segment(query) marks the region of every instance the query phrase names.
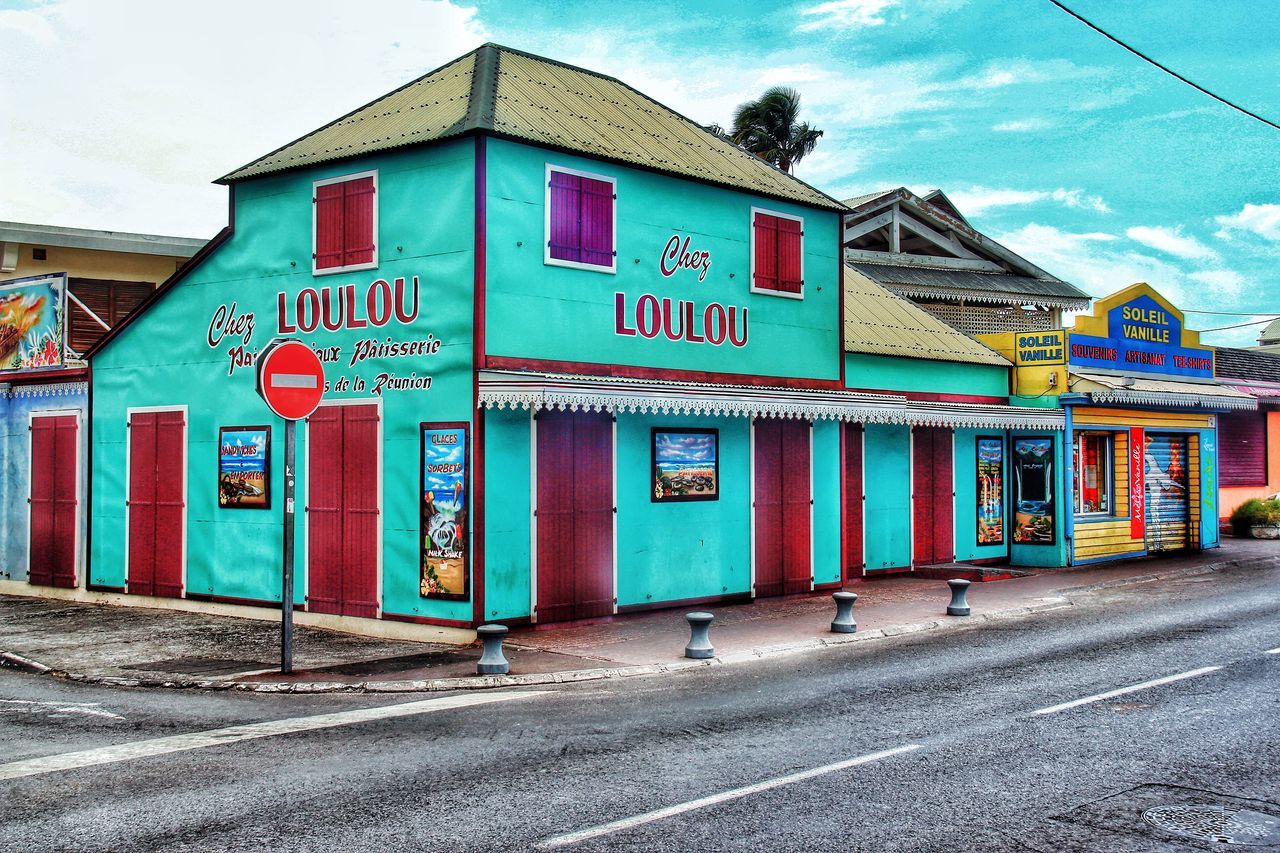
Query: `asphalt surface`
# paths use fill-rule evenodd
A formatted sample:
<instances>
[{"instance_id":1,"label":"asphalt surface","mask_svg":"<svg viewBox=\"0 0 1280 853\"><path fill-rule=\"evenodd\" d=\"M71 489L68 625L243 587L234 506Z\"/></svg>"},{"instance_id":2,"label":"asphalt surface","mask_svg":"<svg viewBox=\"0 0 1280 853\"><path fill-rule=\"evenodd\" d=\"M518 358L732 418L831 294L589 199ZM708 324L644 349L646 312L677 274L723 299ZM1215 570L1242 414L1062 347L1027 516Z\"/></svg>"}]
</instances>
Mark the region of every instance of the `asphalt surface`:
<instances>
[{"instance_id":1,"label":"asphalt surface","mask_svg":"<svg viewBox=\"0 0 1280 853\"><path fill-rule=\"evenodd\" d=\"M481 693L428 697L260 695L92 687L0 670L0 850L531 850L557 837L738 789L752 789L732 799L598 834L561 850L1173 850L1230 848L1168 834L1143 822L1144 810L1167 804L1220 804L1280 817L1280 654L1265 653L1280 646L1280 570L1246 570L1099 592L1064 610L949 632L837 647L787 658L653 677L564 686L510 701L350 723L8 779L15 762L232 726L444 698L468 701ZM1211 665L1215 671L1053 713L1033 714L1039 709ZM832 770L831 764L913 745L916 749ZM806 771L816 775L759 790L759 784Z\"/></svg>"}]
</instances>

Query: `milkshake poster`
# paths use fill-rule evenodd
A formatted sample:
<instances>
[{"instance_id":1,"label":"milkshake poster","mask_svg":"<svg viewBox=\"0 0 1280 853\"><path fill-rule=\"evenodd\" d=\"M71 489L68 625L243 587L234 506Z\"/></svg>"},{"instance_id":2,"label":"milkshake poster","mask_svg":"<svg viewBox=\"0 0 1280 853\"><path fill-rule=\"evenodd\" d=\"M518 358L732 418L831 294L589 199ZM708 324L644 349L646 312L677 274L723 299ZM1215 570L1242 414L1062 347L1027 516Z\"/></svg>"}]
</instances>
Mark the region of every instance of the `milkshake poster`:
<instances>
[{"instance_id":1,"label":"milkshake poster","mask_svg":"<svg viewBox=\"0 0 1280 853\"><path fill-rule=\"evenodd\" d=\"M219 490L218 507L230 509L269 509L269 460L270 428L266 426L221 427L219 434Z\"/></svg>"},{"instance_id":2,"label":"milkshake poster","mask_svg":"<svg viewBox=\"0 0 1280 853\"><path fill-rule=\"evenodd\" d=\"M469 585L467 508L468 460L467 424L421 424L421 545L420 594L424 597L458 600L467 598Z\"/></svg>"},{"instance_id":3,"label":"milkshake poster","mask_svg":"<svg viewBox=\"0 0 1280 853\"><path fill-rule=\"evenodd\" d=\"M977 545L999 545L1004 543L1003 470L1004 440L998 437L978 437L977 442Z\"/></svg>"}]
</instances>

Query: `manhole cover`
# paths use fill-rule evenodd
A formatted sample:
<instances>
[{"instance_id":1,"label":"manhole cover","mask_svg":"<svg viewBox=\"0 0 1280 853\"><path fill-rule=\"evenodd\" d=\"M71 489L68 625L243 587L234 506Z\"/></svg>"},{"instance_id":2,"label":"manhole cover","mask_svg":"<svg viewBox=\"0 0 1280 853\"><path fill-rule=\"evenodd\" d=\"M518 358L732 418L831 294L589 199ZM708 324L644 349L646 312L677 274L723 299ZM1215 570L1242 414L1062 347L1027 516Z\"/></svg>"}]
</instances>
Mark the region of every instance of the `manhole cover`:
<instances>
[{"instance_id":1,"label":"manhole cover","mask_svg":"<svg viewBox=\"0 0 1280 853\"><path fill-rule=\"evenodd\" d=\"M1280 819L1257 811L1227 806L1197 804L1199 805L1170 805L1153 808L1144 812L1143 817L1148 824L1163 831L1199 840L1238 845L1254 846L1280 844Z\"/></svg>"}]
</instances>

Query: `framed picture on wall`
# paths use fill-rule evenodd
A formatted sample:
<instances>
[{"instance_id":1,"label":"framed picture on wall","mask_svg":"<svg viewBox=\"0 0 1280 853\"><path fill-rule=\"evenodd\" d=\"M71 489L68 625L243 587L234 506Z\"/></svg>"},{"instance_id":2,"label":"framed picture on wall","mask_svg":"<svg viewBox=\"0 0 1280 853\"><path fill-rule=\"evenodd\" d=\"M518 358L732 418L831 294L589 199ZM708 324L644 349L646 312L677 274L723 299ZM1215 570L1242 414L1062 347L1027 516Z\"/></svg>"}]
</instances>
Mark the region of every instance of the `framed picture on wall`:
<instances>
[{"instance_id":1,"label":"framed picture on wall","mask_svg":"<svg viewBox=\"0 0 1280 853\"><path fill-rule=\"evenodd\" d=\"M718 430L697 428L668 428L652 427L651 432L651 502L668 502L717 500L719 496L718 453Z\"/></svg>"},{"instance_id":2,"label":"framed picture on wall","mask_svg":"<svg viewBox=\"0 0 1280 853\"><path fill-rule=\"evenodd\" d=\"M421 423L420 512L420 595L429 598L464 600L469 597L469 457L468 424L462 423Z\"/></svg>"},{"instance_id":3,"label":"framed picture on wall","mask_svg":"<svg viewBox=\"0 0 1280 853\"><path fill-rule=\"evenodd\" d=\"M1004 531L1005 520L1003 471L1004 467L1004 439L999 437L978 436L976 440L976 460L977 542L978 546L1003 545L1005 540Z\"/></svg>"},{"instance_id":4,"label":"framed picture on wall","mask_svg":"<svg viewBox=\"0 0 1280 853\"><path fill-rule=\"evenodd\" d=\"M1013 465L1015 494L1013 542L1020 544L1033 544L1052 545L1055 540L1054 518L1055 506L1053 466L1054 462L1054 438L1046 436L1015 438L1013 442Z\"/></svg>"},{"instance_id":5,"label":"framed picture on wall","mask_svg":"<svg viewBox=\"0 0 1280 853\"><path fill-rule=\"evenodd\" d=\"M271 430L268 425L255 426L232 426L219 428L218 506L227 509L268 509L270 505L270 444Z\"/></svg>"}]
</instances>

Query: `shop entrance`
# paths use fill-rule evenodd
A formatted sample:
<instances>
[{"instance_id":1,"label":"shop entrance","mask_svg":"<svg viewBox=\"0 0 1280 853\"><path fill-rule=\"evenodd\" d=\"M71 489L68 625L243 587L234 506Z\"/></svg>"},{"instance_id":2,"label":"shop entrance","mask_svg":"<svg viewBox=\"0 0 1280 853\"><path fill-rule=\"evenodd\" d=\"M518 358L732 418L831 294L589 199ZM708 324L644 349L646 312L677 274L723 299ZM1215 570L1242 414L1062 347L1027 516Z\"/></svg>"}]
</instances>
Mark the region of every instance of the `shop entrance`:
<instances>
[{"instance_id":1,"label":"shop entrance","mask_svg":"<svg viewBox=\"0 0 1280 853\"><path fill-rule=\"evenodd\" d=\"M756 598L806 592L812 589L811 536L811 516L812 512L810 447L811 427L809 421L789 419L757 419L753 424L754 464L754 591Z\"/></svg>"},{"instance_id":2,"label":"shop entrance","mask_svg":"<svg viewBox=\"0 0 1280 853\"><path fill-rule=\"evenodd\" d=\"M29 570L28 579L31 584L69 588L76 587L76 540L78 523L77 498L78 419L76 415L37 415L31 418L30 510Z\"/></svg>"},{"instance_id":3,"label":"shop entrance","mask_svg":"<svg viewBox=\"0 0 1280 853\"><path fill-rule=\"evenodd\" d=\"M953 432L949 428L917 427L912 430L912 463L913 565L924 565L953 562L955 557L954 542Z\"/></svg>"},{"instance_id":4,"label":"shop entrance","mask_svg":"<svg viewBox=\"0 0 1280 853\"><path fill-rule=\"evenodd\" d=\"M613 417L604 413L545 410L536 415L536 622L547 623L600 617L614 613L614 550Z\"/></svg>"},{"instance_id":5,"label":"shop entrance","mask_svg":"<svg viewBox=\"0 0 1280 853\"><path fill-rule=\"evenodd\" d=\"M128 543L127 592L135 594L177 598L182 596L185 546L186 443L184 410L131 411L128 422L129 437L128 521Z\"/></svg>"},{"instance_id":6,"label":"shop entrance","mask_svg":"<svg viewBox=\"0 0 1280 853\"><path fill-rule=\"evenodd\" d=\"M1145 504L1145 542L1148 552L1162 552L1186 549L1191 545L1190 537L1189 442L1187 435L1146 432L1145 440L1144 468Z\"/></svg>"},{"instance_id":7,"label":"shop entrance","mask_svg":"<svg viewBox=\"0 0 1280 853\"><path fill-rule=\"evenodd\" d=\"M380 462L379 407L375 404L323 404L307 420L307 609L311 612L370 618L378 616L379 544L379 496Z\"/></svg>"}]
</instances>

